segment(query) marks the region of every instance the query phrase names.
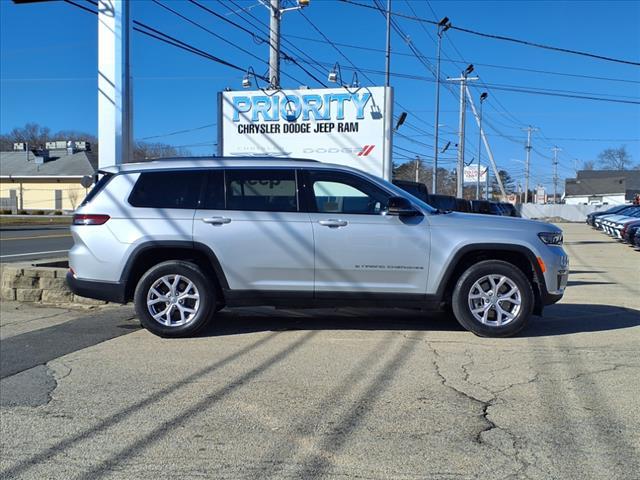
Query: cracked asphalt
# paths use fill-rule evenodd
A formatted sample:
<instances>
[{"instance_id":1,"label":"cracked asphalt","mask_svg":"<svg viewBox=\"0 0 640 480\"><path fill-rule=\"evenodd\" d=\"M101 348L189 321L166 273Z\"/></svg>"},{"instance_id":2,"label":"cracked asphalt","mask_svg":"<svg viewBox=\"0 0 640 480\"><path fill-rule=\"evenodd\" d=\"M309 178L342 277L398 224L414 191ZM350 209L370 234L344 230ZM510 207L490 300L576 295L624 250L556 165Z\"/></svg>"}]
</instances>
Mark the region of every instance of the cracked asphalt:
<instances>
[{"instance_id":1,"label":"cracked asphalt","mask_svg":"<svg viewBox=\"0 0 640 480\"><path fill-rule=\"evenodd\" d=\"M1 366L8 373L0 382L0 478L57 479L281 478L436 479L639 479L640 472L640 253L609 239L583 225L563 224L572 273L566 297L533 321L517 339L482 339L464 331L448 316L384 310L352 310L276 311L269 309L224 310L216 323L196 339L162 340L134 327L129 310L79 312L68 310L69 321L61 322L64 310L3 306L0 328L1 347L14 349ZM59 338L46 354L30 354L43 338ZM90 319L106 324L100 334L89 335ZM17 373L5 363L23 362ZM19 360L21 347L32 361Z\"/></svg>"}]
</instances>

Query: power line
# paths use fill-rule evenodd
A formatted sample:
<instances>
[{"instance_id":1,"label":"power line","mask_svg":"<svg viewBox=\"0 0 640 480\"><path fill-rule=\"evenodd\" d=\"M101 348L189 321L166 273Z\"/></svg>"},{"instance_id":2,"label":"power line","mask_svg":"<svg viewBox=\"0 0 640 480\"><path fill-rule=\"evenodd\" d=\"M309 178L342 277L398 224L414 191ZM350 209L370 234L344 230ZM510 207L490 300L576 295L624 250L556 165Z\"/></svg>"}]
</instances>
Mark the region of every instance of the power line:
<instances>
[{"instance_id":1,"label":"power line","mask_svg":"<svg viewBox=\"0 0 640 480\"><path fill-rule=\"evenodd\" d=\"M475 66L479 66L491 68L518 71L550 75L562 76L587 79L635 84L639 84L640 81L635 80L607 77L597 76L555 71L512 66L506 65L483 63L472 61ZM349 43L337 42L333 43L338 46L363 51L369 51L373 53L385 53L384 49ZM296 35L289 34L287 37L317 43L326 43L319 39ZM414 53L398 52L394 50L393 55L412 57L416 55ZM458 65L462 62L446 57L440 61L453 63ZM425 59L432 60L436 60L436 57L424 56Z\"/></svg>"},{"instance_id":2,"label":"power line","mask_svg":"<svg viewBox=\"0 0 640 480\"><path fill-rule=\"evenodd\" d=\"M213 127L216 126L216 123L212 123L197 127L175 131L170 132L162 134L144 137L138 140L146 140L158 138L162 138L175 135L187 133Z\"/></svg>"},{"instance_id":3,"label":"power line","mask_svg":"<svg viewBox=\"0 0 640 480\"><path fill-rule=\"evenodd\" d=\"M211 9L201 4L195 0L188 0L193 4L212 15L237 28L252 36L252 38L260 40L263 43L267 43L271 45L270 41L267 39L261 38L255 35L255 33L246 28L239 24L231 20ZM301 65L288 55L285 54L285 60L290 60L303 71L317 82L324 86L326 86L320 79L310 72L303 66ZM250 12L246 12L250 15Z\"/></svg>"},{"instance_id":4,"label":"power line","mask_svg":"<svg viewBox=\"0 0 640 480\"><path fill-rule=\"evenodd\" d=\"M636 66L640 66L640 62L605 56L597 54L542 44L525 40L509 37L503 35L489 34L462 27L452 26L451 29L478 36L515 43L538 48L565 53L577 55L607 61L631 65ZM437 22L392 11L390 15L428 24L437 25ZM376 9L377 7L360 3L352 0L340 0L341 1L353 5L369 9ZM384 12L386 15L386 8Z\"/></svg>"}]
</instances>

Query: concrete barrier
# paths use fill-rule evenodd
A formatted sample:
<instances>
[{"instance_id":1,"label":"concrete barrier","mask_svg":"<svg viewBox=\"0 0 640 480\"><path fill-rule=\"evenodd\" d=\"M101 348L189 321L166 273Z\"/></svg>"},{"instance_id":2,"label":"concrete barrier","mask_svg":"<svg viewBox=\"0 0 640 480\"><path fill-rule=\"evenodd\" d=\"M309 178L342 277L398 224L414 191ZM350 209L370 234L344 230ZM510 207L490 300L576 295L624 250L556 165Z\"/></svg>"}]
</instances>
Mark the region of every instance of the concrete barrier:
<instances>
[{"instance_id":1,"label":"concrete barrier","mask_svg":"<svg viewBox=\"0 0 640 480\"><path fill-rule=\"evenodd\" d=\"M22 264L3 264L1 268L1 277L0 298L5 301L15 301L48 304L57 304L102 305L108 302L86 298L75 295L69 290L65 279L68 268L41 266L24 263Z\"/></svg>"},{"instance_id":2,"label":"concrete barrier","mask_svg":"<svg viewBox=\"0 0 640 480\"><path fill-rule=\"evenodd\" d=\"M529 204L521 204L516 207L523 218L549 220L554 221L577 222L584 222L588 214L596 211L605 210L611 207L611 205L596 206L594 205L577 205L555 204L548 204L542 205L527 203Z\"/></svg>"}]
</instances>

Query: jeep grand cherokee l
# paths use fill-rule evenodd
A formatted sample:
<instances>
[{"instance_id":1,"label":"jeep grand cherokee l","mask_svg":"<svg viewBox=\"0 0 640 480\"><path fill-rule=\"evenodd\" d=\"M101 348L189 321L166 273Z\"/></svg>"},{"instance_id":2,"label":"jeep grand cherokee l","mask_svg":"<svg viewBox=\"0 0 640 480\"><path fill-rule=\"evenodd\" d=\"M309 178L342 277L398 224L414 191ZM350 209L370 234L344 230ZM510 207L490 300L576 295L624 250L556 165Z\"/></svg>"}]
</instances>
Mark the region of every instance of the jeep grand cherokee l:
<instances>
[{"instance_id":1,"label":"jeep grand cherokee l","mask_svg":"<svg viewBox=\"0 0 640 480\"><path fill-rule=\"evenodd\" d=\"M450 306L461 325L481 336L509 336L522 330L532 313L541 314L543 306L560 300L568 279L568 259L562 247L562 231L551 224L516 218L439 211L387 181L347 167L302 160L258 158L236 159L215 158L165 160L109 167L100 172L102 177L75 214L71 230L75 244L69 252L70 269L67 279L72 290L79 295L123 303L133 300L142 325L155 334L168 337L192 335L209 322L220 308L249 305L296 307L377 306L434 309Z\"/></svg>"}]
</instances>

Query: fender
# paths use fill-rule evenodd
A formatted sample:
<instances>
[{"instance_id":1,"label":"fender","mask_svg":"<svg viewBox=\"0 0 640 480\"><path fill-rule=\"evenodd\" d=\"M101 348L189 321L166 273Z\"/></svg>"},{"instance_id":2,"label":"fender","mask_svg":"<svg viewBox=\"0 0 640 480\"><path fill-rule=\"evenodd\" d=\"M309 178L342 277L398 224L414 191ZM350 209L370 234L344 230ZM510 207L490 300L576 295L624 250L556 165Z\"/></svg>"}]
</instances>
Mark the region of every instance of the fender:
<instances>
[{"instance_id":1,"label":"fender","mask_svg":"<svg viewBox=\"0 0 640 480\"><path fill-rule=\"evenodd\" d=\"M528 248L521 245L493 243L478 243L463 246L454 253L441 279L436 295L440 299L444 300L445 296L445 290L462 258L466 255L475 251L479 251L514 252L522 254L527 258L535 273L534 293L536 296L536 305L534 309L535 313L541 313L543 304L554 303L546 298L549 297L543 273L539 265L535 254ZM535 288L536 284L538 288Z\"/></svg>"},{"instance_id":2,"label":"fender","mask_svg":"<svg viewBox=\"0 0 640 480\"><path fill-rule=\"evenodd\" d=\"M208 258L222 289L229 290L229 285L223 270L216 254L206 245L199 242L187 241L148 241L137 246L130 255L120 276L120 283L126 284L137 261L141 254L149 250L161 248L177 248L189 250L194 250L204 254Z\"/></svg>"}]
</instances>

